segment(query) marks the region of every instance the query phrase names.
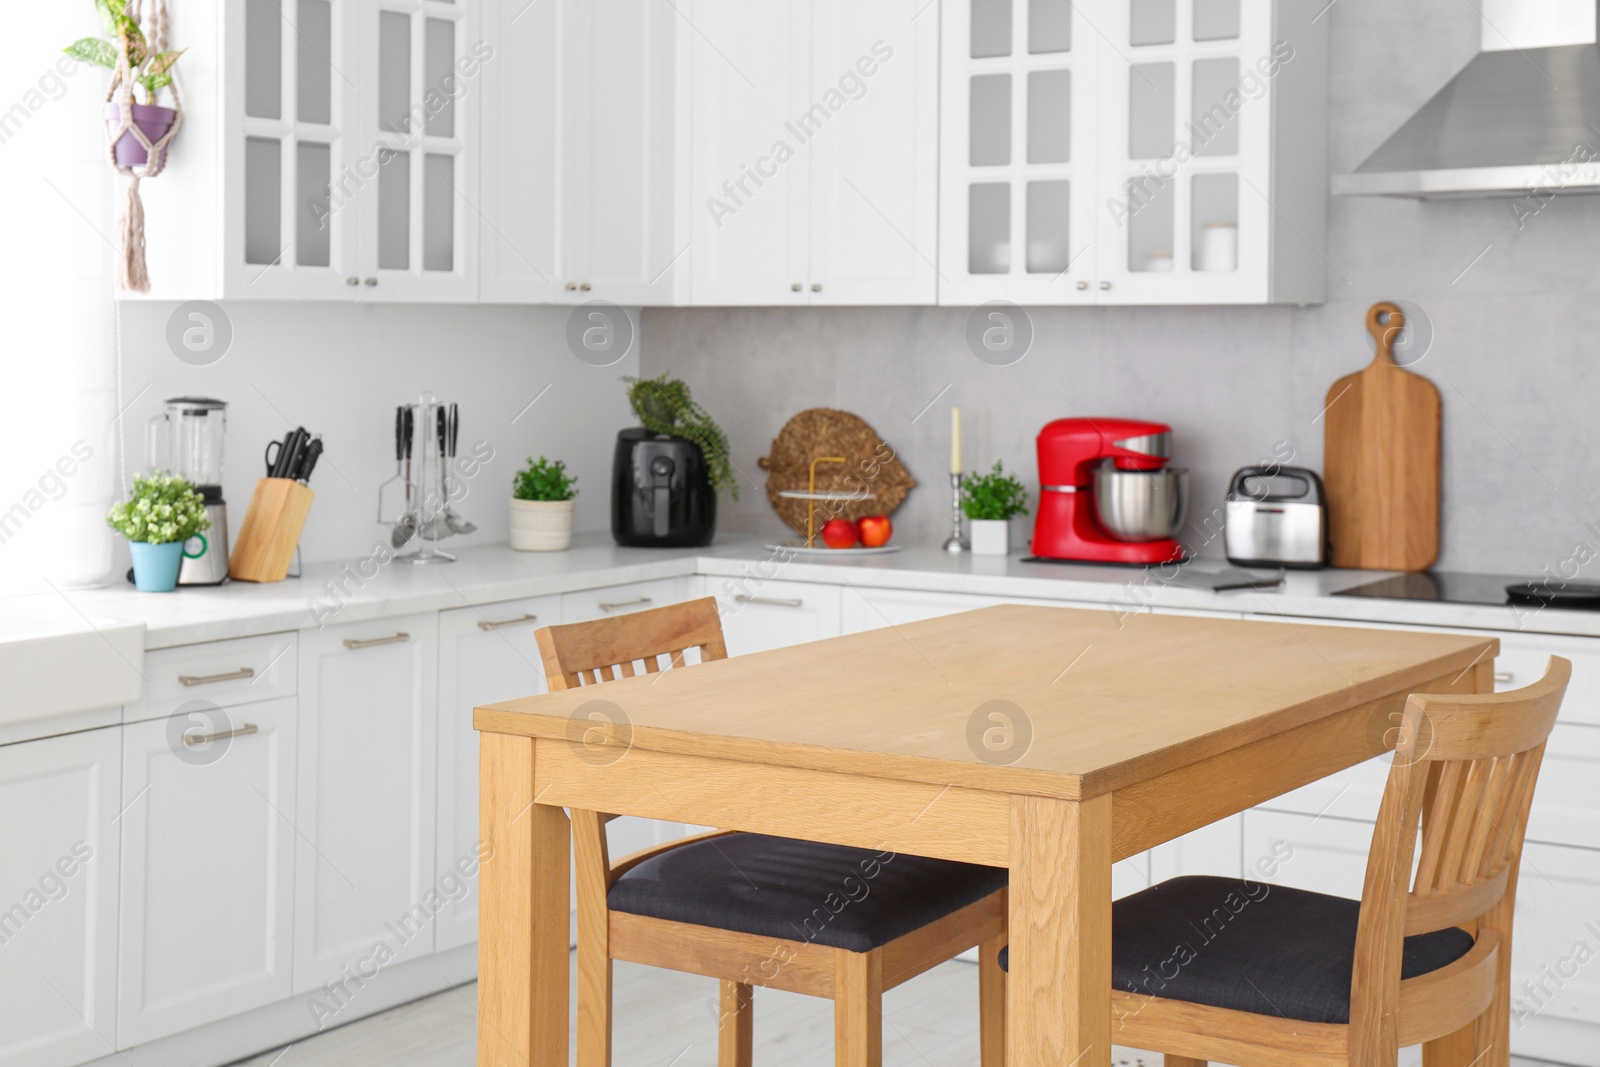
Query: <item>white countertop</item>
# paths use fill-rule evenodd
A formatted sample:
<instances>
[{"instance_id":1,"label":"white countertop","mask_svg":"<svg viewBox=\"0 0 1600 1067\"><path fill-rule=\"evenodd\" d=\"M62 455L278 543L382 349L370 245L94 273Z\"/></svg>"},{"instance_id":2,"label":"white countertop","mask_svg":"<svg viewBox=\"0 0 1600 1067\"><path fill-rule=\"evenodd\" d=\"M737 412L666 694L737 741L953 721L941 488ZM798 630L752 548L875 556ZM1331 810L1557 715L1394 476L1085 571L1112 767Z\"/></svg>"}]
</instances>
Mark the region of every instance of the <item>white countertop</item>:
<instances>
[{"instance_id":1,"label":"white countertop","mask_svg":"<svg viewBox=\"0 0 1600 1067\"><path fill-rule=\"evenodd\" d=\"M659 578L700 574L728 580L744 579L749 592L762 580L814 581L849 586L1086 602L1138 610L1144 607L1275 614L1369 622L1600 636L1600 613L1329 596L1332 591L1373 581L1385 571L1290 571L1279 589L1216 592L1182 585L1186 575L1226 569L1224 561L1201 560L1172 574L1104 566L1026 562L1016 553L1003 559L952 555L932 547L909 546L896 553L842 559L823 557L783 558L764 547L762 537L725 533L709 548L673 550L620 548L604 532L578 534L570 551L524 554L499 545L463 549L454 564L421 567L371 558L307 566L304 577L268 584L232 583L217 588L186 588L170 594L138 594L131 586L41 594L39 607L59 612L61 596L82 616L145 626L146 649L317 626L336 607L340 624L414 612L439 610Z\"/></svg>"}]
</instances>

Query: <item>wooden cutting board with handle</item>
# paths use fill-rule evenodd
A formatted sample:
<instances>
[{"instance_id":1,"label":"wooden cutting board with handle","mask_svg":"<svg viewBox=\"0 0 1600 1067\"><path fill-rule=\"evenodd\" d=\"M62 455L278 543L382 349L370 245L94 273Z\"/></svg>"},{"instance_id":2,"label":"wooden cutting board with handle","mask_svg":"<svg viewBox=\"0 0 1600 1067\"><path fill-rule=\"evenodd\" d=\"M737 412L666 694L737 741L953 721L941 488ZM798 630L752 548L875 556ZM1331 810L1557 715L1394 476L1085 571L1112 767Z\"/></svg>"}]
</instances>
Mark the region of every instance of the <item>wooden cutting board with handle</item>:
<instances>
[{"instance_id":1,"label":"wooden cutting board with handle","mask_svg":"<svg viewBox=\"0 0 1600 1067\"><path fill-rule=\"evenodd\" d=\"M1441 436L1441 398L1434 383L1397 365L1392 348L1406 322L1402 311L1390 302L1379 302L1367 311L1366 326L1378 345L1375 359L1363 370L1336 380L1326 397L1324 476L1335 567L1413 571L1429 569L1438 556Z\"/></svg>"}]
</instances>

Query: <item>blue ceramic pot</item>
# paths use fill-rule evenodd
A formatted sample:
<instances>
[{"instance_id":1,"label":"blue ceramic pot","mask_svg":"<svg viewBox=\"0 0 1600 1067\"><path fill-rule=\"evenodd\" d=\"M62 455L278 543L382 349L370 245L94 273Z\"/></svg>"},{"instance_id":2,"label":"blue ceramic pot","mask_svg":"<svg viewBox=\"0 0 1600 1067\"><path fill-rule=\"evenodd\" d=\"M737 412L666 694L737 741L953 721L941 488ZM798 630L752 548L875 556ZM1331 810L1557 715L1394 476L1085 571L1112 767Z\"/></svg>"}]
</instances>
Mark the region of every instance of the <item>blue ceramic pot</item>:
<instances>
[{"instance_id":1,"label":"blue ceramic pot","mask_svg":"<svg viewBox=\"0 0 1600 1067\"><path fill-rule=\"evenodd\" d=\"M170 592L175 589L183 559L186 555L183 541L158 544L130 541L129 546L133 565L135 585L140 592ZM203 553L203 549L190 558L196 558Z\"/></svg>"}]
</instances>

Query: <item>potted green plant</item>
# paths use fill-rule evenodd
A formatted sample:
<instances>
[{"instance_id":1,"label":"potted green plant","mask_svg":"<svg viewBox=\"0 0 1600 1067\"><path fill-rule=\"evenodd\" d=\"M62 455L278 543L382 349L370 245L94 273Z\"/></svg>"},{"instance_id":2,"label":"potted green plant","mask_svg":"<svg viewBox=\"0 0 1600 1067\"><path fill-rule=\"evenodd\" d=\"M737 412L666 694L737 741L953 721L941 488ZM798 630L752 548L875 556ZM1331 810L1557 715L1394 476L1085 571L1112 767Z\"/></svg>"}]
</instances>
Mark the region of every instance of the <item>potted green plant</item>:
<instances>
[{"instance_id":1,"label":"potted green plant","mask_svg":"<svg viewBox=\"0 0 1600 1067\"><path fill-rule=\"evenodd\" d=\"M577 494L576 477L568 473L563 461L549 461L542 455L536 463L530 456L527 466L514 476L513 495L510 504L510 546L517 551L555 551L569 548L572 538L574 498Z\"/></svg>"},{"instance_id":2,"label":"potted green plant","mask_svg":"<svg viewBox=\"0 0 1600 1067\"><path fill-rule=\"evenodd\" d=\"M144 89L145 102L132 104L132 121L153 145L160 141L176 121L177 109L156 105L157 92L173 83L173 68L183 51L152 51L137 22L125 13L125 0L94 0L108 38L86 37L71 44L63 51L76 60L116 71L124 55L132 83ZM145 148L131 130L123 133L114 146L114 159L119 166L144 166L150 162ZM104 104L104 116L109 132L114 134L122 125L120 101L114 99ZM157 169L165 159L156 161Z\"/></svg>"},{"instance_id":3,"label":"potted green plant","mask_svg":"<svg viewBox=\"0 0 1600 1067\"><path fill-rule=\"evenodd\" d=\"M183 557L200 558L208 547L202 532L210 526L203 499L184 478L156 473L136 476L128 499L113 506L107 517L108 523L128 540L133 566L136 589L147 592L170 592L175 588ZM195 538L201 541L200 552L189 553L185 543Z\"/></svg>"},{"instance_id":4,"label":"potted green plant","mask_svg":"<svg viewBox=\"0 0 1600 1067\"><path fill-rule=\"evenodd\" d=\"M970 536L971 550L974 555L1005 556L1009 549L1009 527L1011 518L1028 512L1026 489L1020 481L1004 472L1002 463L997 461L989 474L970 473L961 478L962 511L970 521Z\"/></svg>"}]
</instances>

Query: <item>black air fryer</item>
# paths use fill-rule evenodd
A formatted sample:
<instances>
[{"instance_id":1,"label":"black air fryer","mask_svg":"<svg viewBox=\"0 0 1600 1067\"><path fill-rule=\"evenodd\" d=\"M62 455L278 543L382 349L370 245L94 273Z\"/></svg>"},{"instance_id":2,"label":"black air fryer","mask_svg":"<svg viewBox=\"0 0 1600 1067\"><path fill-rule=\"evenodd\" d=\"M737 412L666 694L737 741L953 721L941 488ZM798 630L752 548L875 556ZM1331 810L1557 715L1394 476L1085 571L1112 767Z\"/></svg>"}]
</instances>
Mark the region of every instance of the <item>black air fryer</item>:
<instances>
[{"instance_id":1,"label":"black air fryer","mask_svg":"<svg viewBox=\"0 0 1600 1067\"><path fill-rule=\"evenodd\" d=\"M637 427L622 430L618 435L614 458L612 493L612 533L618 545L641 547L696 547L709 545L715 533L716 495L710 484L707 465L700 446L686 439Z\"/></svg>"}]
</instances>

